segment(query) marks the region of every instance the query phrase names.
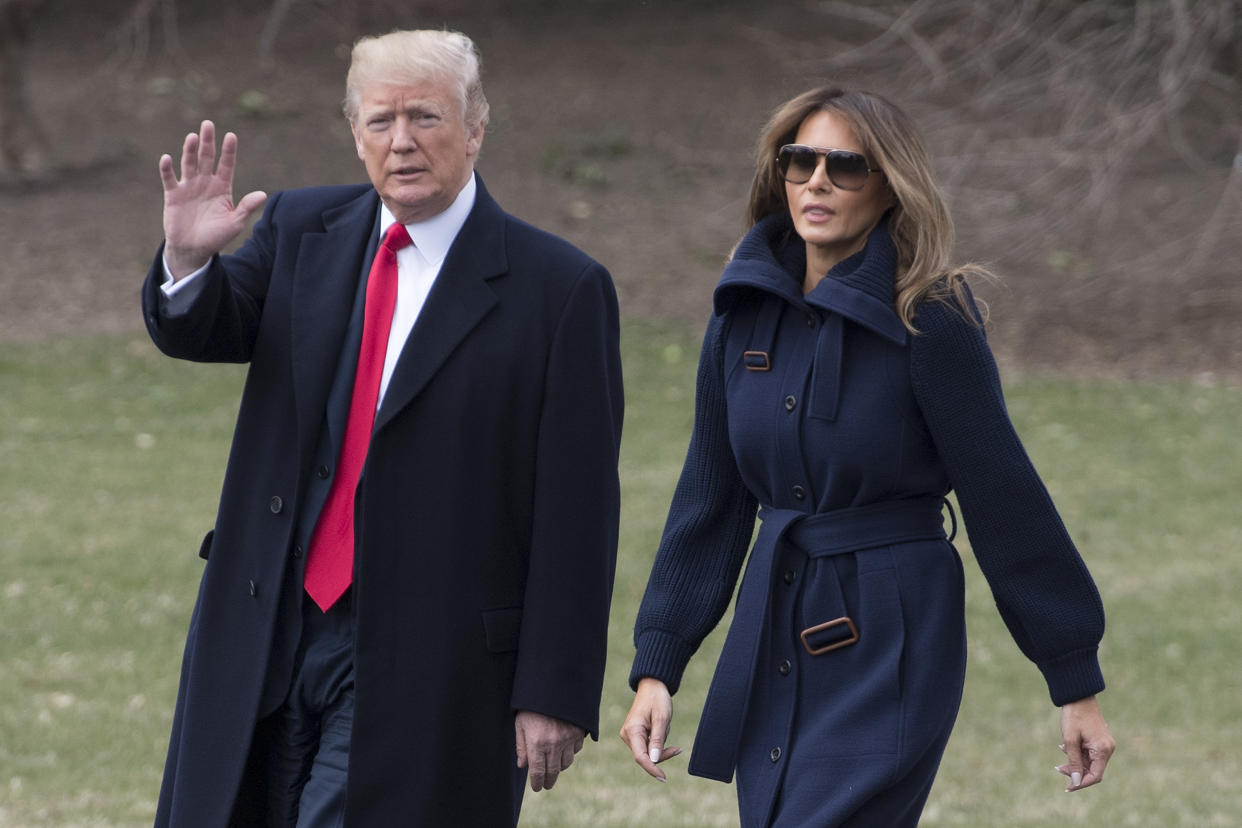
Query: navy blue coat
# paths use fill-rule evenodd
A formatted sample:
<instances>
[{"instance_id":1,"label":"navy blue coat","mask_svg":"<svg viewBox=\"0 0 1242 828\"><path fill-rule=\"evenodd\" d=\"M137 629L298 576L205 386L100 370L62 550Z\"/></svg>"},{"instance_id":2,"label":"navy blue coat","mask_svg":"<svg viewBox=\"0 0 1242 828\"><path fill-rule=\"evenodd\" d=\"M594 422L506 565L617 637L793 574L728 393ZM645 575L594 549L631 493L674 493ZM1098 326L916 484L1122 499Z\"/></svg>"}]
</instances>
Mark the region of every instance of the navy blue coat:
<instances>
[{"instance_id":1,"label":"navy blue coat","mask_svg":"<svg viewBox=\"0 0 1242 828\"><path fill-rule=\"evenodd\" d=\"M513 821L523 775L515 769L513 712L525 708L575 723L597 737L619 507L617 463L623 408L615 291L605 269L569 244L506 215L480 184L475 206L454 243L398 362L381 409L357 494L354 598L356 610L356 710L351 748L346 825L503 825ZM165 354L189 360L250 362L214 531L204 545L206 564L187 639L157 825L225 826L234 802L253 791L246 758L257 719L278 702L296 633L279 599L284 584L301 585L302 559L293 549L292 534L379 201L370 185L294 190L272 196L250 239L233 255L215 257L192 309L174 318L161 310L159 256L144 285L143 305L150 336Z\"/></svg>"},{"instance_id":2,"label":"navy blue coat","mask_svg":"<svg viewBox=\"0 0 1242 828\"><path fill-rule=\"evenodd\" d=\"M1105 625L1098 592L1006 414L999 378L982 330L957 306L930 299L919 306L914 335L894 311L896 251L883 223L872 232L863 251L841 262L804 297L805 246L783 213L759 222L739 245L719 284L700 362L694 432L635 628L636 654L630 682L652 675L676 692L686 663L727 608L751 539L758 506L763 522L742 582L733 621L696 736L689 772L727 781L737 771L743 825L907 825L916 822L956 714L965 670L962 568L940 525L941 499L954 489L971 531L972 547L1018 646L1039 666L1058 705L1104 689L1096 651ZM802 632L846 616L857 622L857 642L819 655L809 651L837 641L802 640ZM844 623L814 634L845 636Z\"/></svg>"}]
</instances>

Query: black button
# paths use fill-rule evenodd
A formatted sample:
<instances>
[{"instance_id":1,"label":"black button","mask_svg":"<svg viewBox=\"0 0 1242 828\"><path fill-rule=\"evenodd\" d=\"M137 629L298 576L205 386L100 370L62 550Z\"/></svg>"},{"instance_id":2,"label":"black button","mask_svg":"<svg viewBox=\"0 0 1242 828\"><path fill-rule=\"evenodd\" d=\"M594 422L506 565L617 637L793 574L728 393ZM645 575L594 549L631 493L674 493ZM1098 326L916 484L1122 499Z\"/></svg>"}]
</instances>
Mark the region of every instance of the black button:
<instances>
[{"instance_id":1,"label":"black button","mask_svg":"<svg viewBox=\"0 0 1242 828\"><path fill-rule=\"evenodd\" d=\"M278 496L273 496L269 502L269 509L274 514L279 514L283 508L283 500Z\"/></svg>"},{"instance_id":2,"label":"black button","mask_svg":"<svg viewBox=\"0 0 1242 828\"><path fill-rule=\"evenodd\" d=\"M783 659L778 666L778 671L781 676L788 676L792 669L792 665L789 659Z\"/></svg>"},{"instance_id":3,"label":"black button","mask_svg":"<svg viewBox=\"0 0 1242 828\"><path fill-rule=\"evenodd\" d=\"M294 559L301 559L303 555L303 548L298 544L294 544L291 554Z\"/></svg>"},{"instance_id":4,"label":"black button","mask_svg":"<svg viewBox=\"0 0 1242 828\"><path fill-rule=\"evenodd\" d=\"M787 411L793 411L797 404L796 398L792 395L790 395L785 397L784 402L784 406Z\"/></svg>"},{"instance_id":5,"label":"black button","mask_svg":"<svg viewBox=\"0 0 1242 828\"><path fill-rule=\"evenodd\" d=\"M781 747L774 747L770 752L769 756L772 763L775 763L779 761L781 754Z\"/></svg>"},{"instance_id":6,"label":"black button","mask_svg":"<svg viewBox=\"0 0 1242 828\"><path fill-rule=\"evenodd\" d=\"M792 489L792 493L795 499L801 501L806 498L806 490L800 485L795 485Z\"/></svg>"},{"instance_id":7,"label":"black button","mask_svg":"<svg viewBox=\"0 0 1242 828\"><path fill-rule=\"evenodd\" d=\"M806 316L806 323L808 327L814 327L816 323L816 319L814 314L808 313Z\"/></svg>"},{"instance_id":8,"label":"black button","mask_svg":"<svg viewBox=\"0 0 1242 828\"><path fill-rule=\"evenodd\" d=\"M791 569L787 569L783 575L783 579L786 584L789 585L793 584L796 578L796 574L795 570Z\"/></svg>"},{"instance_id":9,"label":"black button","mask_svg":"<svg viewBox=\"0 0 1242 828\"><path fill-rule=\"evenodd\" d=\"M254 580L249 580L249 594L253 597L257 595L257 586Z\"/></svg>"},{"instance_id":10,"label":"black button","mask_svg":"<svg viewBox=\"0 0 1242 828\"><path fill-rule=\"evenodd\" d=\"M324 480L328 479L331 473L329 467L326 465L321 465L316 469L316 474L319 479Z\"/></svg>"}]
</instances>

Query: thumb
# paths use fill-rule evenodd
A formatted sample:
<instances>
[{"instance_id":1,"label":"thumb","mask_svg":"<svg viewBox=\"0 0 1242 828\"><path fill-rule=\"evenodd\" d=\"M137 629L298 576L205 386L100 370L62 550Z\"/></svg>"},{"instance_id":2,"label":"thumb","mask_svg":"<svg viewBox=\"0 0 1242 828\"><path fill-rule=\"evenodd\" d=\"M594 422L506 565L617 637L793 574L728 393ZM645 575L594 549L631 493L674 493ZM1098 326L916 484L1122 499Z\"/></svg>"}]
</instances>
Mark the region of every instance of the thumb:
<instances>
[{"instance_id":1,"label":"thumb","mask_svg":"<svg viewBox=\"0 0 1242 828\"><path fill-rule=\"evenodd\" d=\"M1064 770L1070 778L1069 790L1073 790L1079 787L1081 783L1084 769L1081 741L1077 738L1066 739L1065 751L1068 760Z\"/></svg>"},{"instance_id":2,"label":"thumb","mask_svg":"<svg viewBox=\"0 0 1242 828\"><path fill-rule=\"evenodd\" d=\"M236 207L236 211L243 216L247 216L263 205L267 199L267 194L262 191L253 191L245 195L238 203Z\"/></svg>"},{"instance_id":3,"label":"thumb","mask_svg":"<svg viewBox=\"0 0 1242 828\"><path fill-rule=\"evenodd\" d=\"M654 764L661 761L669 730L669 718L658 711L652 713L651 730L648 740L649 757Z\"/></svg>"}]
</instances>

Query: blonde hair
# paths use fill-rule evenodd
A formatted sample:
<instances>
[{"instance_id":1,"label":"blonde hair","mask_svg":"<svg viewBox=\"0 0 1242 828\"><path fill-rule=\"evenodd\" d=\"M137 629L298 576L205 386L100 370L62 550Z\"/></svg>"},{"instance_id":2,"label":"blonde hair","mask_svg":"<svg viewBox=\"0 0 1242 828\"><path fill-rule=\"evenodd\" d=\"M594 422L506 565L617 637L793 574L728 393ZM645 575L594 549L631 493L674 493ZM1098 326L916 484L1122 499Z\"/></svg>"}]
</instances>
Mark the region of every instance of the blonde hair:
<instances>
[{"instance_id":1,"label":"blonde hair","mask_svg":"<svg viewBox=\"0 0 1242 828\"><path fill-rule=\"evenodd\" d=\"M887 227L899 254L895 283L895 309L907 329L917 334L914 319L918 305L927 298L956 304L968 320L976 321L966 291L965 274L993 278L986 269L976 264L949 265L955 238L953 222L944 199L932 177L930 157L912 120L892 103L875 94L823 86L801 94L779 107L761 132L757 148L756 167L748 205L748 227L770 215L788 211L785 184L775 163L780 146L794 142L799 128L808 117L819 111L827 111L843 119L853 130L872 166L880 168L895 198Z\"/></svg>"},{"instance_id":2,"label":"blonde hair","mask_svg":"<svg viewBox=\"0 0 1242 828\"><path fill-rule=\"evenodd\" d=\"M347 77L344 110L346 116L352 123L358 115L363 88L377 84L389 83L401 85L430 80L439 80L454 84L462 109L466 125L471 129L488 122L489 106L483 92L480 76L481 58L477 48L470 38L460 32L433 30L404 30L378 36L360 38L354 45Z\"/></svg>"}]
</instances>

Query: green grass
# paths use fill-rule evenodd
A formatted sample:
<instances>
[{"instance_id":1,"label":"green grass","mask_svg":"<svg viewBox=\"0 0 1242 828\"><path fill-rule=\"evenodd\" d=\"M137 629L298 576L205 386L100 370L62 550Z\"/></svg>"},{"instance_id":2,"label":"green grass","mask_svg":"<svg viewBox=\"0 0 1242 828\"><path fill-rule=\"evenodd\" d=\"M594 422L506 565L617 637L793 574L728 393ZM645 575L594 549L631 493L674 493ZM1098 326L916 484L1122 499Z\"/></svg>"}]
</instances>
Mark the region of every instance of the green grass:
<instances>
[{"instance_id":1,"label":"green grass","mask_svg":"<svg viewBox=\"0 0 1242 828\"><path fill-rule=\"evenodd\" d=\"M201 567L194 551L212 520L243 372L235 366L197 366L163 359L138 335L0 346L0 826L137 826L151 823L175 691L180 650ZM1121 748L1102 787L1069 797L1060 791L1057 717L1035 668L1022 658L1004 630L977 567L967 560L971 660L963 710L922 824L1008 827L1012 825L1202 826L1242 824L1242 662L1242 608L1234 596L1242 579L1242 442L1238 438L1242 389L1179 382L1139 383L1028 379L1011 382L1007 396L1017 425L1099 582L1110 618L1102 658L1110 689L1101 700ZM624 509L601 743L589 744L551 794L527 795L523 824L535 826L729 826L737 823L732 788L686 776L684 758L670 761L668 785L652 782L635 766L616 734L629 703L630 629L690 431L697 337L678 326L629 322L624 331L628 406L622 465ZM692 663L677 703L674 742L688 744L722 638L718 630Z\"/></svg>"}]
</instances>

